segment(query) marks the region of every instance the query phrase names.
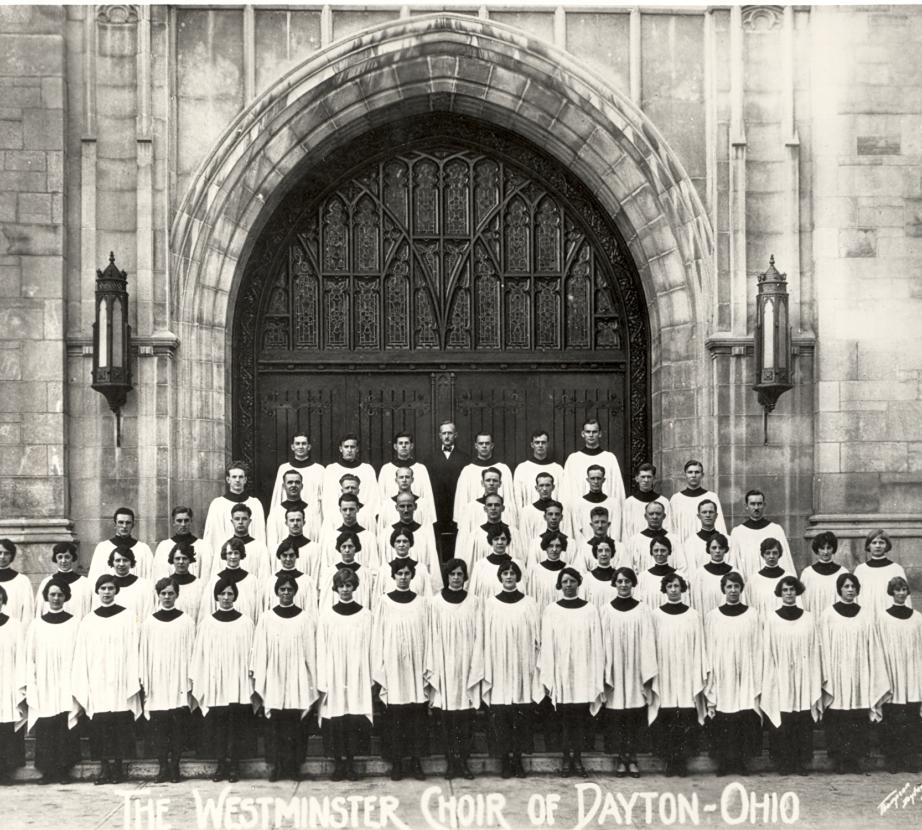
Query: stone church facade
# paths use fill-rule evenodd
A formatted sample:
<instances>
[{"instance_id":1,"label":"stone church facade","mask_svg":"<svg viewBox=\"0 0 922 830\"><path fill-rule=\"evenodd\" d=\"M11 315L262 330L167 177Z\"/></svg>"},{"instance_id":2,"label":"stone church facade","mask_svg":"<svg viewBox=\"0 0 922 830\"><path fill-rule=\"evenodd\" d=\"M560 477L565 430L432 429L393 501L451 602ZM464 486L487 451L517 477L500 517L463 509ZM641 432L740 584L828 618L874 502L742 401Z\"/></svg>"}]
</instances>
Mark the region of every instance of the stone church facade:
<instances>
[{"instance_id":1,"label":"stone church facade","mask_svg":"<svg viewBox=\"0 0 922 830\"><path fill-rule=\"evenodd\" d=\"M331 460L339 430L356 430L379 463L395 429L411 428L424 455L442 417L456 418L467 441L482 427L496 431L508 462L522 459L530 429L548 427L559 454L574 449L581 418L598 413L625 470L648 458L657 465L666 495L681 488L684 460L699 457L732 522L742 520L745 490L764 490L770 516L786 525L799 567L809 562L809 537L830 528L844 540L844 562L854 564L867 529L885 527L895 539L894 557L918 578L922 512L922 143L922 13L917 7L516 7L488 4L474 8L446 6L6 6L0 12L0 534L20 544L27 573L46 571L51 543L77 537L86 547L109 535L112 510L123 503L137 509L139 539L165 538L171 505L192 504L200 526L230 457L246 458L260 487L284 456L292 428L309 429L321 461ZM134 387L121 414L120 447L106 401L90 388L95 276L111 253L128 275ZM772 257L789 282L794 384L768 418L767 443L752 381L756 284Z\"/></svg>"}]
</instances>

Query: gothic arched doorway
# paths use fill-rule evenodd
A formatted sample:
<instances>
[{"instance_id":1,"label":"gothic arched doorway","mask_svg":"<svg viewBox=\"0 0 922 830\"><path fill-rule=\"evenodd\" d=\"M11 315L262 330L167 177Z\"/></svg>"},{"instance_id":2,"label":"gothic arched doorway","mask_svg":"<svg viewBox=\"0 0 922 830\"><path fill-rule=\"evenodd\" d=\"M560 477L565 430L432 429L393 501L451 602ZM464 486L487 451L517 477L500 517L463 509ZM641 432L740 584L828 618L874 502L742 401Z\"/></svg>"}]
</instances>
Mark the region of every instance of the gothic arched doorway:
<instances>
[{"instance_id":1,"label":"gothic arched doorway","mask_svg":"<svg viewBox=\"0 0 922 830\"><path fill-rule=\"evenodd\" d=\"M255 469L257 492L268 492L277 465L285 458L291 434L302 429L311 436L316 459L329 462L342 432L358 433L366 459L377 465L389 457L392 434L404 428L414 433L420 458L432 451L438 422L453 417L466 444L479 429L494 432L498 456L513 463L525 457L532 430L548 429L556 456L575 449L582 420L595 414L626 472L650 456L649 332L645 303L636 270L616 227L581 182L533 145L512 134L461 116L437 114L381 127L316 161L272 214L248 258L234 313L234 450Z\"/></svg>"}]
</instances>

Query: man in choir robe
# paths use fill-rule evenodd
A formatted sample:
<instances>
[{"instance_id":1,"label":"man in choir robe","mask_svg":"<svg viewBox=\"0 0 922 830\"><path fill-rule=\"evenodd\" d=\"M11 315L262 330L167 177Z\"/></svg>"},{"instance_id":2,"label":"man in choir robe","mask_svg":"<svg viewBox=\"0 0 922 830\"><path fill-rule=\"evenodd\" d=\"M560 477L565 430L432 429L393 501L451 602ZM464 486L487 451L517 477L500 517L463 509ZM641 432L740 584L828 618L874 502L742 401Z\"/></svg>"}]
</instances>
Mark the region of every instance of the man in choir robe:
<instances>
[{"instance_id":1,"label":"man in choir robe","mask_svg":"<svg viewBox=\"0 0 922 830\"><path fill-rule=\"evenodd\" d=\"M442 586L441 566L432 525L419 523L416 519L417 502L410 494L400 494L395 503L400 521L381 529L378 538L379 563L382 567L393 558L389 542L395 531L411 531L414 541L412 555L417 561L423 563L430 574L433 590L441 590ZM363 558L363 562L367 562L367 558Z\"/></svg>"},{"instance_id":2,"label":"man in choir robe","mask_svg":"<svg viewBox=\"0 0 922 830\"><path fill-rule=\"evenodd\" d=\"M208 580L224 567L220 552L224 544L231 539L237 539L244 544L247 561L247 570L254 574L258 580L266 576L271 570L272 564L264 540L252 536L250 532L252 525L252 512L250 506L244 502L233 506L231 512L232 534L215 550L209 575L202 578ZM303 515L298 512L299 520L289 523L296 526L298 534L303 526ZM302 537L307 545L307 537Z\"/></svg>"},{"instance_id":3,"label":"man in choir robe","mask_svg":"<svg viewBox=\"0 0 922 830\"><path fill-rule=\"evenodd\" d=\"M457 557L465 561L471 571L478 560L489 555L492 549L487 539L490 532L505 528L510 539L510 555L523 561L527 551L526 542L517 528L506 523L504 519L504 497L497 493L484 498L483 511L486 519L484 523L460 530L456 550Z\"/></svg>"},{"instance_id":4,"label":"man in choir robe","mask_svg":"<svg viewBox=\"0 0 922 830\"><path fill-rule=\"evenodd\" d=\"M427 462L433 492L436 520L435 533L441 558L444 562L453 556L457 529L453 517L454 502L457 480L461 471L469 461L469 457L456 447L457 430L453 422L445 421L439 425L439 448Z\"/></svg>"},{"instance_id":5,"label":"man in choir robe","mask_svg":"<svg viewBox=\"0 0 922 830\"><path fill-rule=\"evenodd\" d=\"M526 552L519 556L526 565L540 562L544 554L544 543L549 536L559 535L566 541L565 548L571 546L575 549L577 541L565 532L563 520L564 510L563 505L559 501L551 500L545 505L543 526L536 528L533 534L525 537ZM571 557L574 552L571 548Z\"/></svg>"},{"instance_id":6,"label":"man in choir robe","mask_svg":"<svg viewBox=\"0 0 922 830\"><path fill-rule=\"evenodd\" d=\"M622 515L622 523L621 538L627 540L644 529L647 525L644 512L647 504L653 501L660 503L663 507L665 512L664 528L670 531L669 512L669 499L654 490L656 468L652 463L646 462L639 466L635 476L636 490L625 499Z\"/></svg>"},{"instance_id":7,"label":"man in choir robe","mask_svg":"<svg viewBox=\"0 0 922 830\"><path fill-rule=\"evenodd\" d=\"M692 573L698 568L706 564L709 558L708 547L711 540L719 533L723 536L727 536L716 528L718 506L712 499L702 499L698 505L697 514L700 527L694 534L684 537L681 541Z\"/></svg>"},{"instance_id":8,"label":"man in choir robe","mask_svg":"<svg viewBox=\"0 0 922 830\"><path fill-rule=\"evenodd\" d=\"M415 518L423 524L434 526L436 521L434 507L431 497L422 497L415 490L415 475L412 467L406 466L402 467L398 466L395 470L394 475L396 489L392 489L391 495L382 497L381 507L378 519L378 530L392 526L400 518L397 510L396 503L399 496L405 494L412 496L416 504Z\"/></svg>"},{"instance_id":9,"label":"man in choir robe","mask_svg":"<svg viewBox=\"0 0 922 830\"><path fill-rule=\"evenodd\" d=\"M563 479L563 467L551 458L549 452L549 434L546 430L538 429L532 433L530 444L532 456L516 466L512 480L514 496L516 504L519 508L524 508L534 500L534 487L536 478L539 474L546 473L550 474L554 483L553 491L547 496L558 501L560 496L558 489Z\"/></svg>"},{"instance_id":10,"label":"man in choir robe","mask_svg":"<svg viewBox=\"0 0 922 830\"><path fill-rule=\"evenodd\" d=\"M600 505L592 509L590 516L590 534L579 539L574 539L574 543L569 549L567 557L568 563L585 572L594 568L595 560L592 555L593 547L603 540L607 540L615 553L615 560L617 564L631 566L631 561L624 547L617 544L611 535L612 527L607 508Z\"/></svg>"},{"instance_id":11,"label":"man in choir robe","mask_svg":"<svg viewBox=\"0 0 922 830\"><path fill-rule=\"evenodd\" d=\"M44 591L49 581L53 579L58 583L68 585L69 596L62 609L74 617L78 622L90 611L93 596L92 587L88 579L75 571L77 559L77 546L71 542L62 542L54 545L52 552L52 560L56 569L53 573L43 578L38 587L35 597L35 614L36 620L49 610L44 597Z\"/></svg>"},{"instance_id":12,"label":"man in choir robe","mask_svg":"<svg viewBox=\"0 0 922 830\"><path fill-rule=\"evenodd\" d=\"M344 494L339 497L338 510L342 522L337 526L331 523L325 526L320 543L320 560L317 565L321 568L338 561L338 553L336 549L336 538L343 532L352 532L358 536L361 546L360 562L371 568L376 568L381 560L374 526L366 527L359 523L358 516L360 503L356 495ZM315 578L319 570L310 571Z\"/></svg>"},{"instance_id":13,"label":"man in choir robe","mask_svg":"<svg viewBox=\"0 0 922 830\"><path fill-rule=\"evenodd\" d=\"M303 479L299 470L289 470L283 476L283 499L271 506L267 519L266 538L266 548L270 554L276 550L279 544L288 534L286 515L289 510L300 510L304 518L303 534L313 541L319 540L321 525L320 504L316 501L310 504L302 499Z\"/></svg>"},{"instance_id":14,"label":"man in choir robe","mask_svg":"<svg viewBox=\"0 0 922 830\"><path fill-rule=\"evenodd\" d=\"M175 607L180 590L172 577L165 577L156 582L155 589L160 608L144 620L141 626L139 659L144 700L145 716L150 721L159 767L156 782L162 783L168 780L175 783L180 780L179 764L184 743L190 728L191 681L190 676L192 652L196 630L194 618Z\"/></svg>"},{"instance_id":15,"label":"man in choir robe","mask_svg":"<svg viewBox=\"0 0 922 830\"><path fill-rule=\"evenodd\" d=\"M348 473L358 476L360 483L361 500L371 513L372 521L377 517L380 499L376 472L370 464L359 460L359 441L357 436L351 433L343 436L338 447L340 457L337 461L327 465L324 471L322 494L322 512L325 517L336 517L338 501L342 491L340 484L341 477Z\"/></svg>"},{"instance_id":16,"label":"man in choir robe","mask_svg":"<svg viewBox=\"0 0 922 830\"><path fill-rule=\"evenodd\" d=\"M412 471L416 494L431 503L433 496L432 486L429 473L425 464L416 460L414 455L415 443L412 435L408 432L399 432L394 436L393 449L394 453L392 459L382 465L378 477L378 484L381 502L391 497L398 491L396 480L396 473L399 468L408 468Z\"/></svg>"},{"instance_id":17,"label":"man in choir robe","mask_svg":"<svg viewBox=\"0 0 922 830\"><path fill-rule=\"evenodd\" d=\"M284 476L289 470L296 470L302 475L303 487L301 498L310 504L320 505L324 469L323 465L310 459L311 445L308 436L304 433L297 433L292 437L291 450L289 459L280 465L277 472L269 504L274 505L278 503L285 497L283 484Z\"/></svg>"},{"instance_id":18,"label":"man in choir robe","mask_svg":"<svg viewBox=\"0 0 922 830\"><path fill-rule=\"evenodd\" d=\"M481 472L482 492L461 509L460 514L456 514L456 520L460 534L472 529L481 523L483 514L483 507L485 499L490 495L503 493L503 484L502 473L497 467L485 467ZM511 526L518 527L519 523L518 514L518 509L513 500L504 498L504 521Z\"/></svg>"},{"instance_id":19,"label":"man in choir robe","mask_svg":"<svg viewBox=\"0 0 922 830\"><path fill-rule=\"evenodd\" d=\"M244 504L250 509L251 520L249 534L264 545L266 540L266 525L263 507L259 499L252 495L247 495L248 476L245 464L241 461L232 461L226 469L226 488L223 494L212 500L207 513L203 536L216 556L221 547L234 533L232 512L235 505ZM219 568L221 563L216 563Z\"/></svg>"},{"instance_id":20,"label":"man in choir robe","mask_svg":"<svg viewBox=\"0 0 922 830\"><path fill-rule=\"evenodd\" d=\"M100 605L81 621L72 665L71 678L73 697L90 720L90 741L92 757L101 761L100 772L94 784L119 783L123 780L123 760L134 753L133 721L138 719L142 712L139 654L139 628L132 613L115 601L119 590L116 575L105 573L97 578L94 589Z\"/></svg>"},{"instance_id":21,"label":"man in choir robe","mask_svg":"<svg viewBox=\"0 0 922 830\"><path fill-rule=\"evenodd\" d=\"M160 542L154 553L154 561L151 578L157 580L171 573L170 563L168 562L169 554L177 544L187 544L193 546L195 553L195 559L190 568L190 572L195 576L207 579L211 572L214 556L214 552L205 540L197 537L192 532L193 510L185 506L175 506L170 513L174 532L173 536Z\"/></svg>"},{"instance_id":22,"label":"man in choir robe","mask_svg":"<svg viewBox=\"0 0 922 830\"><path fill-rule=\"evenodd\" d=\"M107 564L113 549L118 546L130 548L133 552L136 565L136 574L142 578L149 579L152 573L153 563L153 555L148 545L134 538L132 534L135 524L135 516L134 511L127 507L119 507L113 515L114 533L112 537L97 544L91 558L87 576L92 584L99 576L107 571Z\"/></svg>"},{"instance_id":23,"label":"man in choir robe","mask_svg":"<svg viewBox=\"0 0 922 830\"><path fill-rule=\"evenodd\" d=\"M762 567L760 548L761 542L767 538L775 538L781 543L782 551L780 565L788 574L796 574L795 568L784 529L780 525L765 518L765 496L760 490L749 490L746 494L744 500L747 516L747 520L733 528L730 537L730 563L743 574L744 578L748 578Z\"/></svg>"},{"instance_id":24,"label":"man in choir robe","mask_svg":"<svg viewBox=\"0 0 922 830\"><path fill-rule=\"evenodd\" d=\"M652 501L646 504L644 512L645 520L645 528L624 541L626 550L631 561L624 563L635 569L638 573L646 568L649 557L651 539L656 538L669 538L672 550L669 563L673 568L688 577L690 571L685 554L677 537L664 529L665 515L665 509L659 501Z\"/></svg>"},{"instance_id":25,"label":"man in choir robe","mask_svg":"<svg viewBox=\"0 0 922 830\"><path fill-rule=\"evenodd\" d=\"M727 530L718 495L700 486L703 476L703 466L700 461L693 459L686 462L684 469L686 488L673 495L670 501L670 514L671 530L680 540L690 536L698 531L698 506L705 500L713 501L716 506L716 529L726 535Z\"/></svg>"},{"instance_id":26,"label":"man in choir robe","mask_svg":"<svg viewBox=\"0 0 922 830\"><path fill-rule=\"evenodd\" d=\"M599 464L589 464L586 473L587 489L583 494L565 503L565 508L570 510L570 527L575 538L583 538L591 532L591 515L595 509L601 507L607 510L611 527L610 532L613 537L626 538L621 534L623 503L615 496L610 493L610 487L606 480L606 470Z\"/></svg>"},{"instance_id":27,"label":"man in choir robe","mask_svg":"<svg viewBox=\"0 0 922 830\"><path fill-rule=\"evenodd\" d=\"M602 437L601 426L597 418L589 418L584 422L581 433L583 447L568 456L564 465L563 502L573 507L587 490L587 473L590 465L597 464L603 467L611 495L618 504L618 515L612 514L612 524L616 532L620 533L621 519L620 512L625 496L624 484L619 463L614 453L602 449L601 443Z\"/></svg>"},{"instance_id":28,"label":"man in choir robe","mask_svg":"<svg viewBox=\"0 0 922 830\"><path fill-rule=\"evenodd\" d=\"M513 478L511 471L508 466L494 457L495 444L492 435L486 432L476 434L474 444L475 458L461 470L458 478L452 515L459 526L459 536L463 529L461 525L462 514L466 505L483 494L482 474L485 468L492 467L499 471L501 476L500 493L506 499L507 488L510 494L509 499L513 498L511 491Z\"/></svg>"},{"instance_id":29,"label":"man in choir robe","mask_svg":"<svg viewBox=\"0 0 922 830\"><path fill-rule=\"evenodd\" d=\"M554 494L556 489L554 476L549 472L538 472L532 492L532 498L525 506L519 508L519 514L517 524L519 530L527 540L533 540L546 530L546 521L545 514L548 507L552 505L560 505L562 513L561 519L568 533L572 530L571 515L556 498ZM537 499L533 498L537 493Z\"/></svg>"}]
</instances>

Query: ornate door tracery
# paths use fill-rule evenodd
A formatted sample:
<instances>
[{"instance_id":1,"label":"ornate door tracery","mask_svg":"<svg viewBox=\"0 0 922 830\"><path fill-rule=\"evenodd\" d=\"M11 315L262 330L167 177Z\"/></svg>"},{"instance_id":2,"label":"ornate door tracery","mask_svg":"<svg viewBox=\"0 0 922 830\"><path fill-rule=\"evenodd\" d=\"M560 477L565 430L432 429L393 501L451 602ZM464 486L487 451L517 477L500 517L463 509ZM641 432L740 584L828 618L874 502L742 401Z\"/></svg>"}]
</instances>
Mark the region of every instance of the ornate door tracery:
<instances>
[{"instance_id":1,"label":"ornate door tracery","mask_svg":"<svg viewBox=\"0 0 922 830\"><path fill-rule=\"evenodd\" d=\"M324 160L277 209L249 259L235 314L235 449L266 477L284 455L288 441L281 436L297 427L325 433L350 423L367 440L385 441L373 463L388 455L387 427L414 429L422 453L442 416L467 421L472 430L489 427L516 433L511 459L524 454L525 431L498 417L507 409L513 421L541 415L542 424L607 412L609 443L635 464L647 454L647 321L633 266L613 225L577 180L522 141L467 119L434 116L397 129L385 127ZM572 450L579 428L559 437L558 452ZM326 390L324 405L312 410L309 389ZM332 447L314 442L322 460L331 460ZM412 389L412 399L394 399L393 388Z\"/></svg>"}]
</instances>

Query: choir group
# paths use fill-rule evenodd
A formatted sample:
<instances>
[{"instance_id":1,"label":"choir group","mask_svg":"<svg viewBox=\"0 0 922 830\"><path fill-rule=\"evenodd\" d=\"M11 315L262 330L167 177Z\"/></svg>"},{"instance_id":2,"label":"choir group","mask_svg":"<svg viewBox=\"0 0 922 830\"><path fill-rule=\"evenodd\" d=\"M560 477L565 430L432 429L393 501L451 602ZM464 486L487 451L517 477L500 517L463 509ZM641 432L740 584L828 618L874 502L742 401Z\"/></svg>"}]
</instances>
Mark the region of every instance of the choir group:
<instances>
[{"instance_id":1,"label":"choir group","mask_svg":"<svg viewBox=\"0 0 922 830\"><path fill-rule=\"evenodd\" d=\"M180 780L180 755L193 741L218 760L213 780L237 781L257 724L262 727L270 779L297 778L311 725L319 722L335 780L358 778L354 757L367 751L369 726L376 721L392 778L425 778L421 763L433 733L447 762L446 776L474 777L468 762L479 709L504 777L523 776L536 724L563 754L562 774L586 776L581 757L600 731L617 776L639 776L638 751L649 744L664 760L667 775L683 775L702 735L716 758L718 774L744 771L767 729L772 760L783 774L809 770L814 724L822 722L836 771L856 770L876 732L889 770L917 770L922 730L922 614L912 611L906 574L888 555L892 543L883 529L866 535L867 560L851 572L835 561L837 538L827 531L811 540L816 561L797 575L784 529L765 518L765 495L753 489L745 495L746 520L728 534L718 495L702 486L703 466L693 459L685 465L686 488L668 499L654 491L655 467L642 464L626 497L616 456L602 448L598 421L583 424L583 447L560 464L550 460L547 432L532 434L532 456L512 470L494 458L492 435L476 435L472 460L456 449L454 424L440 427L441 448L426 465L415 460L412 435L395 436L393 459L378 471L360 460L356 436L343 437L336 464L312 463L308 436L294 436L291 459L279 468L266 516L261 501L248 493L245 465L233 462L226 471L227 490L208 508L201 539L192 534L194 512L184 505L172 509L173 535L152 549L134 537L134 512L118 508L112 537L96 545L82 576L73 543L53 546L53 571L37 588L13 567L16 545L0 538L0 771L5 777L22 762L23 735L32 730L42 782L65 781L80 756L79 734L88 731L93 758L102 761L97 783L121 781L142 718L160 762L158 781Z\"/></svg>"}]
</instances>

